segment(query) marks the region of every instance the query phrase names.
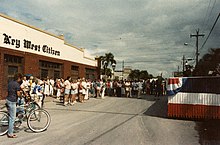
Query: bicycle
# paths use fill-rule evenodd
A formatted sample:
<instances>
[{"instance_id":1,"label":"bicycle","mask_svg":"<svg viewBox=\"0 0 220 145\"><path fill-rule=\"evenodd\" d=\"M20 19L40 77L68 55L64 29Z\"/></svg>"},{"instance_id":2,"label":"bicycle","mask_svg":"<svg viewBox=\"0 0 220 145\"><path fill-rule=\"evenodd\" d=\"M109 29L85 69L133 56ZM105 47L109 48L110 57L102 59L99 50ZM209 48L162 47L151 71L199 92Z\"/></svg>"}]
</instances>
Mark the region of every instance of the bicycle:
<instances>
[{"instance_id":1,"label":"bicycle","mask_svg":"<svg viewBox=\"0 0 220 145\"><path fill-rule=\"evenodd\" d=\"M18 128L20 127L20 126L26 117L27 120L27 125L30 130L37 133L39 132L43 132L44 131L49 127L51 120L50 114L45 110L39 107L39 105L35 102L32 101L32 102L22 106L17 106L17 109L23 107L24 107L24 113L22 112L18 112L15 121L14 126ZM8 129L9 121L9 115L7 111L0 111L0 136L1 136L7 133Z\"/></svg>"}]
</instances>

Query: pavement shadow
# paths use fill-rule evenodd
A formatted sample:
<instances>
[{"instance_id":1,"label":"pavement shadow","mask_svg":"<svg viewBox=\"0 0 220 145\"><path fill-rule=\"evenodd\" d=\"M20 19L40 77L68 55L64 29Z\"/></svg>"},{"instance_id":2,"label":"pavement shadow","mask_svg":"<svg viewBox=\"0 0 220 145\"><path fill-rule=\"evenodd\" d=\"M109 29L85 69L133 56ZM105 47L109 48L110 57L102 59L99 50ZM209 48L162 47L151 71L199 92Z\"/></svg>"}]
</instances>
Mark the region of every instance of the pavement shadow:
<instances>
[{"instance_id":1,"label":"pavement shadow","mask_svg":"<svg viewBox=\"0 0 220 145\"><path fill-rule=\"evenodd\" d=\"M156 95L148 95L144 94L139 97L142 99L143 99L147 101L153 101L154 102L159 100L154 96ZM160 96L162 97L158 97L161 99L162 99L166 96Z\"/></svg>"},{"instance_id":2,"label":"pavement shadow","mask_svg":"<svg viewBox=\"0 0 220 145\"><path fill-rule=\"evenodd\" d=\"M135 99L143 99L149 101L155 101L155 99L154 95L151 95L141 94L139 98L136 96L129 97L123 96L107 96L109 97L122 98Z\"/></svg>"},{"instance_id":3,"label":"pavement shadow","mask_svg":"<svg viewBox=\"0 0 220 145\"><path fill-rule=\"evenodd\" d=\"M149 116L164 118L167 118L167 113L168 107L167 102L168 104L168 97L166 96L162 96L158 98L160 99L155 99L155 97L153 96L148 96L145 98L149 101L155 101L155 103L150 106L143 114Z\"/></svg>"},{"instance_id":4,"label":"pavement shadow","mask_svg":"<svg viewBox=\"0 0 220 145\"><path fill-rule=\"evenodd\" d=\"M168 118L167 116L168 104L168 96L160 96L159 99L154 96L155 95L149 95L143 94L139 97L141 98L133 97L130 98L129 96L129 99L140 99L148 101L155 102L147 109L148 110L144 112L143 115L154 116L152 117ZM118 98L127 98L125 97L116 97ZM111 97L115 97L116 96L109 96Z\"/></svg>"},{"instance_id":5,"label":"pavement shadow","mask_svg":"<svg viewBox=\"0 0 220 145\"><path fill-rule=\"evenodd\" d=\"M220 120L204 120L202 121L197 121L196 123L195 130L198 131L199 137L199 143L202 145L215 145L220 144Z\"/></svg>"}]
</instances>

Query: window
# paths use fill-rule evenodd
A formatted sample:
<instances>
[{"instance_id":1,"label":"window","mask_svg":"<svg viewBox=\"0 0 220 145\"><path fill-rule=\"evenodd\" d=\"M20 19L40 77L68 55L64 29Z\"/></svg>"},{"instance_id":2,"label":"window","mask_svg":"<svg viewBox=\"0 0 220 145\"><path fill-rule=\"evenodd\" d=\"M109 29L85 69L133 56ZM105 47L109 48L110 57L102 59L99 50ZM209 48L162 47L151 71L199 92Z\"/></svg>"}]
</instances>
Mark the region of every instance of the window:
<instances>
[{"instance_id":1,"label":"window","mask_svg":"<svg viewBox=\"0 0 220 145\"><path fill-rule=\"evenodd\" d=\"M94 69L86 68L86 73L94 73L96 71Z\"/></svg>"},{"instance_id":2,"label":"window","mask_svg":"<svg viewBox=\"0 0 220 145\"><path fill-rule=\"evenodd\" d=\"M91 80L95 79L95 69L87 68L86 68L85 72L86 70L86 79L93 79Z\"/></svg>"},{"instance_id":3,"label":"window","mask_svg":"<svg viewBox=\"0 0 220 145\"><path fill-rule=\"evenodd\" d=\"M60 69L61 68L61 64L57 63L50 62L46 61L40 61L40 67L47 68L53 68Z\"/></svg>"},{"instance_id":4,"label":"window","mask_svg":"<svg viewBox=\"0 0 220 145\"><path fill-rule=\"evenodd\" d=\"M72 65L71 68L71 77L74 79L78 79L79 75L79 66Z\"/></svg>"},{"instance_id":5,"label":"window","mask_svg":"<svg viewBox=\"0 0 220 145\"><path fill-rule=\"evenodd\" d=\"M10 55L5 54L4 57L5 62L8 63L13 63L18 64L22 63L22 57Z\"/></svg>"},{"instance_id":6,"label":"window","mask_svg":"<svg viewBox=\"0 0 220 145\"><path fill-rule=\"evenodd\" d=\"M12 81L14 78L14 74L18 73L18 66L8 66L8 82Z\"/></svg>"},{"instance_id":7,"label":"window","mask_svg":"<svg viewBox=\"0 0 220 145\"><path fill-rule=\"evenodd\" d=\"M79 66L72 65L71 68L71 70L75 71L79 71Z\"/></svg>"},{"instance_id":8,"label":"window","mask_svg":"<svg viewBox=\"0 0 220 145\"><path fill-rule=\"evenodd\" d=\"M54 79L59 78L62 76L61 73L62 75L61 71L62 73L61 67L62 69L62 64L58 63L51 62L47 61L44 61L40 60L39 62L41 73L41 78L49 77L53 77Z\"/></svg>"},{"instance_id":9,"label":"window","mask_svg":"<svg viewBox=\"0 0 220 145\"><path fill-rule=\"evenodd\" d=\"M4 55L5 67L6 65L5 70L6 68L5 73L7 74L5 74L7 77L8 82L14 79L14 74L18 73L22 73L23 70L22 65L23 67L22 63L22 59L24 58L18 56L10 55L6 54Z\"/></svg>"},{"instance_id":10,"label":"window","mask_svg":"<svg viewBox=\"0 0 220 145\"><path fill-rule=\"evenodd\" d=\"M60 78L60 71L54 71L54 78Z\"/></svg>"},{"instance_id":11,"label":"window","mask_svg":"<svg viewBox=\"0 0 220 145\"><path fill-rule=\"evenodd\" d=\"M48 70L44 69L41 69L41 78L46 78L48 75Z\"/></svg>"}]
</instances>

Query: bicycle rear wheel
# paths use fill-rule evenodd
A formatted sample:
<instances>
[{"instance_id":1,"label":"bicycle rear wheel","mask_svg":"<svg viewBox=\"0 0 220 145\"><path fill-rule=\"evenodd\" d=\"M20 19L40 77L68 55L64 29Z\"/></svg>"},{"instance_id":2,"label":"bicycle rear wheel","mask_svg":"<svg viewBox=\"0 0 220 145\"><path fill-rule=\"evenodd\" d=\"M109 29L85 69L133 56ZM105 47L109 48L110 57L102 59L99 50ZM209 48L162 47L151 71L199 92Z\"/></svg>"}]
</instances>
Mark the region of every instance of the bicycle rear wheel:
<instances>
[{"instance_id":1,"label":"bicycle rear wheel","mask_svg":"<svg viewBox=\"0 0 220 145\"><path fill-rule=\"evenodd\" d=\"M30 130L34 132L42 132L44 131L49 127L51 120L50 114L45 110L43 109L36 109L38 110L33 110L28 117L27 124Z\"/></svg>"},{"instance_id":2,"label":"bicycle rear wheel","mask_svg":"<svg viewBox=\"0 0 220 145\"><path fill-rule=\"evenodd\" d=\"M8 129L9 125L8 127L9 123L9 117L8 113L0 111L0 136L1 136L7 133Z\"/></svg>"}]
</instances>

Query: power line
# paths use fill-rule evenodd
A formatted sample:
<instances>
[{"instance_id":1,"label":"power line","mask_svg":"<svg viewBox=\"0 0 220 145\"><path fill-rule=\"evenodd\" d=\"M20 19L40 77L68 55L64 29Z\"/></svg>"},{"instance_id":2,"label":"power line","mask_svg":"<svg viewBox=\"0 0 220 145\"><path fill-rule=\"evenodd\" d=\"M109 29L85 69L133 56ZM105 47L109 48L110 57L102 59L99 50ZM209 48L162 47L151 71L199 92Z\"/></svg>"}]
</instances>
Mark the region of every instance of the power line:
<instances>
[{"instance_id":1,"label":"power line","mask_svg":"<svg viewBox=\"0 0 220 145\"><path fill-rule=\"evenodd\" d=\"M203 48L210 36L218 20L220 16L220 13L219 13L210 31L207 37L201 47L200 50Z\"/></svg>"},{"instance_id":2,"label":"power line","mask_svg":"<svg viewBox=\"0 0 220 145\"><path fill-rule=\"evenodd\" d=\"M210 12L208 17L207 21L208 23L211 17L211 15L213 11L214 7L216 3L216 0L215 0L213 4ZM207 28L207 27L206 26L206 28Z\"/></svg>"},{"instance_id":3,"label":"power line","mask_svg":"<svg viewBox=\"0 0 220 145\"><path fill-rule=\"evenodd\" d=\"M208 11L211 3L211 0L209 0L209 5L208 5L206 13L204 19L202 26L202 30L204 26L208 20L208 18L206 22L206 19L208 15Z\"/></svg>"}]
</instances>

